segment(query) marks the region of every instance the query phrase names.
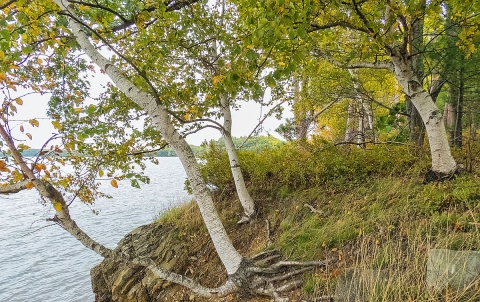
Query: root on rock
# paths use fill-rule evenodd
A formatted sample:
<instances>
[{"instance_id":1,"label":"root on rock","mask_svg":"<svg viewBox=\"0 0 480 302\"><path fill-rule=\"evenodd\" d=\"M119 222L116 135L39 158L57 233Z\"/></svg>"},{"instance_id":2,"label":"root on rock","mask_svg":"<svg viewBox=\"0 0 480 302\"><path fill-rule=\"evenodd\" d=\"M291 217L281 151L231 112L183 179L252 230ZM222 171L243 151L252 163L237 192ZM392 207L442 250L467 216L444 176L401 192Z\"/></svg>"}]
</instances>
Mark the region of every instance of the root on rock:
<instances>
[{"instance_id":1,"label":"root on rock","mask_svg":"<svg viewBox=\"0 0 480 302\"><path fill-rule=\"evenodd\" d=\"M232 280L243 290L247 289L250 294L267 296L272 297L275 301L280 302L288 301L288 298L281 296L299 287L303 284L303 273L318 267L325 267L337 260L333 258L321 261L297 262L299 261L276 261L283 256L276 250L272 250L261 253L255 256L250 259L246 259L244 264L234 276L231 276Z\"/></svg>"}]
</instances>

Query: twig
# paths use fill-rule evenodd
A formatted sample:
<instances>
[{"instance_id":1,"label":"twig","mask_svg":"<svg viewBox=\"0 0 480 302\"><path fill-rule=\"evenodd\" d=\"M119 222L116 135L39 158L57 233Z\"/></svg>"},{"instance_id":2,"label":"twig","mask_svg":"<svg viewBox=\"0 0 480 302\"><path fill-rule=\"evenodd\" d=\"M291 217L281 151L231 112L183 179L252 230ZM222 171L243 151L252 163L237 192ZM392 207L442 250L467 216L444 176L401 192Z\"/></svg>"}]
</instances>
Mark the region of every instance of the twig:
<instances>
[{"instance_id":1,"label":"twig","mask_svg":"<svg viewBox=\"0 0 480 302\"><path fill-rule=\"evenodd\" d=\"M318 215L323 215L324 213L324 211L322 210L318 210L314 208L314 207L307 203L306 204L305 202L304 207L308 207L311 211L313 213L320 214Z\"/></svg>"},{"instance_id":2,"label":"twig","mask_svg":"<svg viewBox=\"0 0 480 302\"><path fill-rule=\"evenodd\" d=\"M298 269L285 274L267 279L267 282L271 282L282 281L291 277L299 274L312 269L312 267L306 267L304 268Z\"/></svg>"},{"instance_id":3,"label":"twig","mask_svg":"<svg viewBox=\"0 0 480 302\"><path fill-rule=\"evenodd\" d=\"M255 132L260 125L262 125L266 118L267 118L272 115L274 111L284 103L287 101L285 100L282 101L269 110L269 111L259 122L251 132L245 139L242 144L237 148L239 149L243 147L243 146L247 141Z\"/></svg>"}]
</instances>

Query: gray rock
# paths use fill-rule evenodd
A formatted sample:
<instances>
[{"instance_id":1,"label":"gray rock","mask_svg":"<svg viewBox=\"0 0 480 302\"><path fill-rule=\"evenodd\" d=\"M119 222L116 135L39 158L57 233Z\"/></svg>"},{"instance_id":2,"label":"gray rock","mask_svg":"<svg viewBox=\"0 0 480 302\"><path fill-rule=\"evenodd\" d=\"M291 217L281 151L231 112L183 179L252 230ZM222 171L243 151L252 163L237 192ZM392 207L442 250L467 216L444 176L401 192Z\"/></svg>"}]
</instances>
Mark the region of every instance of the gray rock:
<instances>
[{"instance_id":1,"label":"gray rock","mask_svg":"<svg viewBox=\"0 0 480 302\"><path fill-rule=\"evenodd\" d=\"M480 252L476 251L457 251L445 249L430 249L428 255L426 281L428 288L437 293L442 291L448 286L457 290L462 290L470 284L480 278Z\"/></svg>"},{"instance_id":2,"label":"gray rock","mask_svg":"<svg viewBox=\"0 0 480 302\"><path fill-rule=\"evenodd\" d=\"M370 301L370 298L376 296L383 291L382 289L388 286L390 272L383 270L374 270L370 269L364 270L356 268L346 270L344 274L338 279L335 294L335 301L342 302L359 302Z\"/></svg>"}]
</instances>

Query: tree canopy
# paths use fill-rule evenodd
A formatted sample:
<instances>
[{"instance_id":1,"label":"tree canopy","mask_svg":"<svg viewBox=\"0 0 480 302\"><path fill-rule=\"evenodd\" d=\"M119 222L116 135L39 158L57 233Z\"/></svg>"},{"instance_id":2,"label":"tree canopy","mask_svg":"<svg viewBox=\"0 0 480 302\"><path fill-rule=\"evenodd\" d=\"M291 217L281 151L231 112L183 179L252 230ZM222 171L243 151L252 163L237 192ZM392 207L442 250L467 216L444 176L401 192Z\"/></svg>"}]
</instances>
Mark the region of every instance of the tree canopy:
<instances>
[{"instance_id":1,"label":"tree canopy","mask_svg":"<svg viewBox=\"0 0 480 302\"><path fill-rule=\"evenodd\" d=\"M424 127L430 148L431 170L427 180L448 180L459 168L451 153L442 111L454 113L448 122L452 143L460 147L464 128L469 126L471 136L475 136L478 122L476 77L478 73L479 3L459 1L395 0L338 1L244 0L226 1L170 0L163 2L140 1L10 0L1 5L0 36L0 88L4 97L0 114L1 153L0 164L2 194L34 188L55 207L56 213L52 220L62 226L85 245L101 255L145 266L160 277L185 286L204 296L221 296L243 288L280 299L278 293L289 288L262 288L257 281L269 269L287 279L290 272L275 270L279 267L299 267L301 263L282 263L263 269L252 259L246 259L234 248L220 219L195 154L184 138L209 126L220 131L230 158L230 166L237 189L245 185L231 135L232 122L231 111L241 109L243 102L256 102L271 109L265 116L281 115L285 102L291 104L294 117L278 130L288 139L308 140L312 134L337 143L364 147L368 144L406 141L405 131L416 132ZM206 288L191 280L164 270L149 259L142 259L130 254L119 254L88 237L69 215L68 206L75 198L91 204L99 195L97 177L107 177L115 188L119 179L130 178L132 186L139 187L139 182L148 182L148 177L134 168L145 166L145 160L155 161L154 154L168 145L174 149L186 171L201 214L216 249L229 276L227 283L217 288ZM42 122L34 118L20 122L14 118L24 104L23 99L30 94L49 95L48 115L56 132L35 158L25 158L22 154ZM89 90L92 74L105 74L111 81L97 98ZM254 206L251 200L245 213L249 218L254 217ZM416 114L420 122L408 127L405 117L412 119ZM73 166L73 172L65 172L62 167L67 163ZM416 134L417 145L423 145L425 138ZM323 262L311 262L304 266L323 265ZM270 99L264 98L266 91L270 91ZM238 197L244 205L240 188Z\"/></svg>"}]
</instances>

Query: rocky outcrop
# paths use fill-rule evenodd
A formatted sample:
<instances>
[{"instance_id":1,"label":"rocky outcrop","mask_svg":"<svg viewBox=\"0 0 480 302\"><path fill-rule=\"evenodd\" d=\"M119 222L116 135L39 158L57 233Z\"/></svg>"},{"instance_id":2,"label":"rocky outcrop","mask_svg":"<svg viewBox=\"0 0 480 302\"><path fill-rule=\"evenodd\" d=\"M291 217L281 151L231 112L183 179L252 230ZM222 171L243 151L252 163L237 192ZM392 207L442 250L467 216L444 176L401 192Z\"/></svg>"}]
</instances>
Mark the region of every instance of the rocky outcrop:
<instances>
[{"instance_id":1,"label":"rocky outcrop","mask_svg":"<svg viewBox=\"0 0 480 302\"><path fill-rule=\"evenodd\" d=\"M95 294L95 301L100 302L116 301L120 302L127 301L147 302L156 301L190 301L190 293L184 289L158 278L150 271L137 265L115 262L110 259L105 259L100 264L91 269L92 286ZM198 279L202 274L193 277L193 267L197 267L201 263L219 263L215 256L205 252L211 250L209 240L204 240L202 244L192 245L186 237L178 234L178 230L171 226L153 223L135 229L121 240L116 249L128 249L128 253L150 257L165 269L174 271L209 283L208 278ZM213 268L221 269L217 273L217 282L222 282L222 267L214 264ZM204 259L199 259L202 250ZM212 265L208 264L208 270L212 269Z\"/></svg>"}]
</instances>

